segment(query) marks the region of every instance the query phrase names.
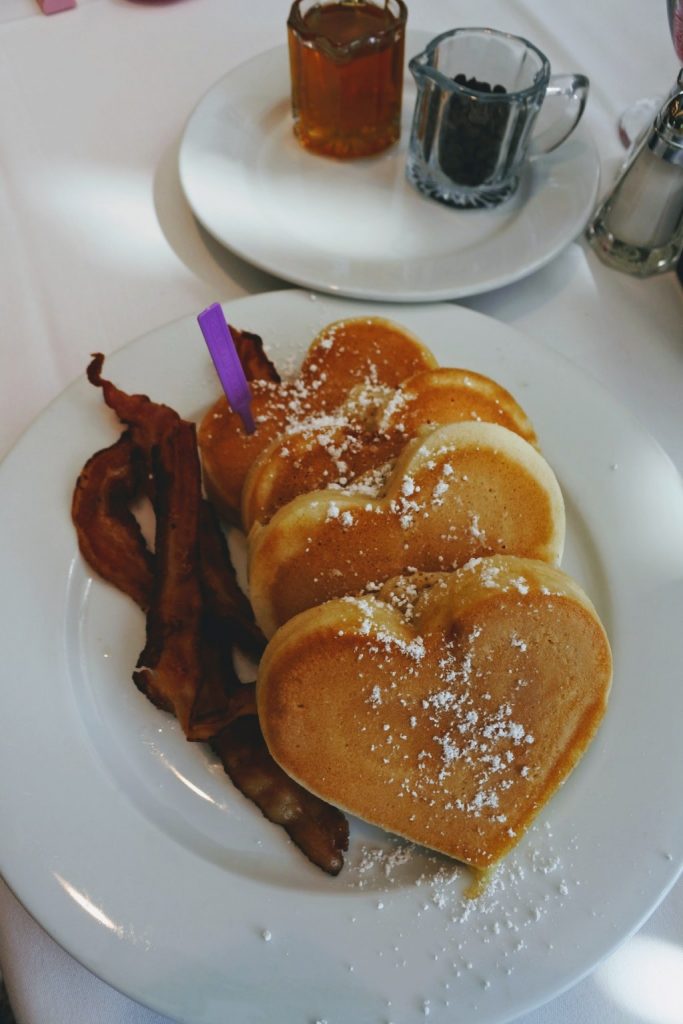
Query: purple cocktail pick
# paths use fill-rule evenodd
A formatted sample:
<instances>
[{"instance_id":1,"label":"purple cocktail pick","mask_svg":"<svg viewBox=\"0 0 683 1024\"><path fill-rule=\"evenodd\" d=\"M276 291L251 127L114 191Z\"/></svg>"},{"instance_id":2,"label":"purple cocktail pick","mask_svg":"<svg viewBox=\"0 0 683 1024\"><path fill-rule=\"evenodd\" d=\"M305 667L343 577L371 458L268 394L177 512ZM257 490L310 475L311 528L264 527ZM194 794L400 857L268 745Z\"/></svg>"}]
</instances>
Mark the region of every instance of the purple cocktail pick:
<instances>
[{"instance_id":1,"label":"purple cocktail pick","mask_svg":"<svg viewBox=\"0 0 683 1024\"><path fill-rule=\"evenodd\" d=\"M231 334L220 304L214 303L198 315L197 319L225 393L232 408L241 418L248 434L254 433L255 427L251 409L252 395Z\"/></svg>"}]
</instances>

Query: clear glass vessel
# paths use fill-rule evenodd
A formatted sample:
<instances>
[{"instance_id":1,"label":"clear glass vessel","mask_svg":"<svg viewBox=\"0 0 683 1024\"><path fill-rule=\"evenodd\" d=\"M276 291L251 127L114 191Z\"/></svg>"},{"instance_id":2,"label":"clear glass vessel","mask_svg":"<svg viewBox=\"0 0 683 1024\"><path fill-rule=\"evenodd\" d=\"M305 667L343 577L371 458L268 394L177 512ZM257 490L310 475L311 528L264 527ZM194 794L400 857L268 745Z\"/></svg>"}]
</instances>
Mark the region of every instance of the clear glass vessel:
<instances>
[{"instance_id":1,"label":"clear glass vessel","mask_svg":"<svg viewBox=\"0 0 683 1024\"><path fill-rule=\"evenodd\" d=\"M584 75L552 75L549 60L537 47L523 38L485 28L461 28L437 36L424 51L411 60L409 66L418 88L407 161L407 178L426 195L456 207L495 206L512 195L518 186L521 170L532 149L536 152L549 152L566 139L580 119L586 102L589 84ZM542 131L532 135L539 110L547 102L543 112L549 124Z\"/></svg>"},{"instance_id":2,"label":"clear glass vessel","mask_svg":"<svg viewBox=\"0 0 683 1024\"><path fill-rule=\"evenodd\" d=\"M294 131L303 147L319 154L345 159L372 155L386 149L398 140L400 133L407 9L402 0L294 0L287 23L290 62Z\"/></svg>"}]
</instances>

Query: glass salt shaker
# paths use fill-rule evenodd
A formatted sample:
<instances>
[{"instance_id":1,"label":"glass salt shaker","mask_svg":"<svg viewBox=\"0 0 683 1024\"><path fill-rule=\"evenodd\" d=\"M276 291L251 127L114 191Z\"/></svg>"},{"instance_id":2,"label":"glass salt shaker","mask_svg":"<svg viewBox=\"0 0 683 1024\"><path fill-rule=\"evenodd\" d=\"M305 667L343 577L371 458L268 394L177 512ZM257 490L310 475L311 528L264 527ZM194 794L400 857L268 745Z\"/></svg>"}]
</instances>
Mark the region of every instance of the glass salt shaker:
<instances>
[{"instance_id":1,"label":"glass salt shaker","mask_svg":"<svg viewBox=\"0 0 683 1024\"><path fill-rule=\"evenodd\" d=\"M586 232L586 237L602 261L620 271L643 277L669 270L675 266L683 248L683 70L674 88L657 115L651 127L643 136L622 170L612 190L599 206Z\"/></svg>"}]
</instances>

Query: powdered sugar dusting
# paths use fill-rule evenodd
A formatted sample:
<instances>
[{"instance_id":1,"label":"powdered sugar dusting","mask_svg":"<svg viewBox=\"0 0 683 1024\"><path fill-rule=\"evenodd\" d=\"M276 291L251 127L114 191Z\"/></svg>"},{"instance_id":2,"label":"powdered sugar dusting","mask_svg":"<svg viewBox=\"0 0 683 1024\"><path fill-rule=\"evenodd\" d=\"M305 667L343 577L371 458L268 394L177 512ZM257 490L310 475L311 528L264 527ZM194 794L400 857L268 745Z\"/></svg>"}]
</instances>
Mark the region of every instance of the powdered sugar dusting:
<instances>
[{"instance_id":1,"label":"powdered sugar dusting","mask_svg":"<svg viewBox=\"0 0 683 1024\"><path fill-rule=\"evenodd\" d=\"M380 688L373 678L367 703L381 715L385 713L384 689L392 707L391 749L384 749L389 741L382 743L382 763L396 770L386 783L395 787L392 797L415 802L416 811L427 807L438 808L443 818L434 822L435 833L453 828L449 812L505 826L508 818L501 806L511 790L522 801L531 776L527 754L536 739L515 712L512 697L496 700L481 684L478 645L483 629L476 625L457 643L445 636L440 641L438 661L432 687L417 701L400 695L394 669L381 668L385 684ZM419 635L408 642L375 620L376 604L364 598L350 598L364 615L359 631L361 636L372 636L374 642L367 648L374 669L382 665L381 657L398 651L409 656L415 664L400 668L405 679L416 673L426 654L425 640ZM416 754L410 734L419 726L425 747ZM526 647L513 634L513 648L522 668ZM377 741L369 738L370 753L377 753ZM518 686L527 684L521 675L516 677ZM463 772L467 782L467 793L462 790ZM361 670L358 680L362 682L366 676Z\"/></svg>"},{"instance_id":2,"label":"powdered sugar dusting","mask_svg":"<svg viewBox=\"0 0 683 1024\"><path fill-rule=\"evenodd\" d=\"M377 844L363 842L350 852L347 883L354 890L366 893L369 918L365 919L363 935L373 935L376 946L373 954L382 959L390 958L397 969L411 969L411 957L425 955L412 942L414 931L424 929L424 935L439 936L432 946L431 988L419 993L419 1005L441 1010L459 998L459 989L471 996L473 979L483 993L505 984L517 970L537 969L540 952L548 947L546 920L558 919L579 890L581 881L572 875L571 858L577 847L575 838L558 853L551 828L547 822L534 824L521 845L475 886L472 870L397 837L382 838ZM380 904L390 926L369 930L368 923Z\"/></svg>"}]
</instances>

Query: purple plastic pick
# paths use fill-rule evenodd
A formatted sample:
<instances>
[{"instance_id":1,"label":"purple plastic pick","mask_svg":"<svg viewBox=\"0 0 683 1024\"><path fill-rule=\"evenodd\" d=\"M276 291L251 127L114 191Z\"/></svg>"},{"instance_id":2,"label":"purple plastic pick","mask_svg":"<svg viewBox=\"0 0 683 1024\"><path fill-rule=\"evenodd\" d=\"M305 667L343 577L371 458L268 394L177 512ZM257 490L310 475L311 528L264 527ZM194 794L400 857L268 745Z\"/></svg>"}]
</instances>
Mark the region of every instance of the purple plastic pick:
<instances>
[{"instance_id":1,"label":"purple plastic pick","mask_svg":"<svg viewBox=\"0 0 683 1024\"><path fill-rule=\"evenodd\" d=\"M241 417L247 434L254 434L255 426L251 409L252 395L246 378L231 334L220 304L214 303L198 315L197 319L225 393L232 408Z\"/></svg>"}]
</instances>

